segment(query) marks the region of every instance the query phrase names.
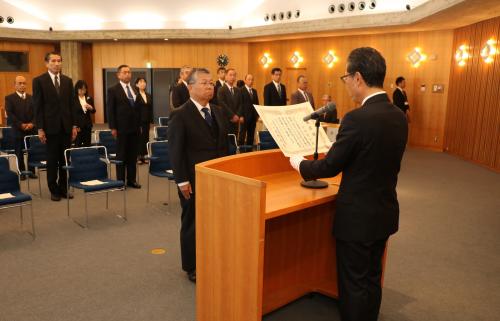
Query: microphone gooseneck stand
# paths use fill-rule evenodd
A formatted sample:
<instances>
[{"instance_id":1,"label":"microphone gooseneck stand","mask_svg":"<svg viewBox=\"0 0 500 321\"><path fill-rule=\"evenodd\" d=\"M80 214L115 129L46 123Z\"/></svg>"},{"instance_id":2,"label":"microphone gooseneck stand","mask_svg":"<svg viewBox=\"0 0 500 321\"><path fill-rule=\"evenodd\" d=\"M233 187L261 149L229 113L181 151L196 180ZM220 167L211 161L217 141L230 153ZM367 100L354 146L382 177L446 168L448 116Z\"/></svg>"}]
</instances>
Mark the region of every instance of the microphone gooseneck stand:
<instances>
[{"instance_id":1,"label":"microphone gooseneck stand","mask_svg":"<svg viewBox=\"0 0 500 321\"><path fill-rule=\"evenodd\" d=\"M308 188L317 189L326 188L328 187L328 183L324 181L318 180L314 179L316 180L301 181L301 186ZM316 138L315 151L313 156L314 160L318 160L318 147L319 133L320 123L319 114L316 119L315 125L316 129Z\"/></svg>"}]
</instances>

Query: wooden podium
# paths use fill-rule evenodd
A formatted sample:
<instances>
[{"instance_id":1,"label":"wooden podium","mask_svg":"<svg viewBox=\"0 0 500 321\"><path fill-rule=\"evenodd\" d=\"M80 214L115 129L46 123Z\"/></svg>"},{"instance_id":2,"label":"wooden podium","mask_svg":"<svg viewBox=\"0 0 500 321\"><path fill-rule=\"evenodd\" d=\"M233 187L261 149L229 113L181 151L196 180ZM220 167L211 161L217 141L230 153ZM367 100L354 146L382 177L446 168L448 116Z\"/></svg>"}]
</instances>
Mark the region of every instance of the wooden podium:
<instances>
[{"instance_id":1,"label":"wooden podium","mask_svg":"<svg viewBox=\"0 0 500 321\"><path fill-rule=\"evenodd\" d=\"M196 297L197 321L261 321L262 316L310 292L317 292L337 298L337 288L335 256L335 241L332 235L332 222L340 177L325 180L331 183L327 189L313 190L300 187L301 176L290 166L288 159L278 149L241 154L217 159L196 165L196 228L197 274Z\"/></svg>"}]
</instances>

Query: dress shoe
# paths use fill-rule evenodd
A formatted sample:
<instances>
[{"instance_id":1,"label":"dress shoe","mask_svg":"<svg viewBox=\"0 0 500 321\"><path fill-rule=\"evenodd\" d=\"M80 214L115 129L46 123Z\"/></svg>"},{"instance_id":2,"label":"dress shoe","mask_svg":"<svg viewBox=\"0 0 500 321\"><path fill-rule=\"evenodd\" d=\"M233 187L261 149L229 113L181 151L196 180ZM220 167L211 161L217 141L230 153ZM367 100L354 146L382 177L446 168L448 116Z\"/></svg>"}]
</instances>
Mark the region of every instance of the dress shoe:
<instances>
[{"instance_id":1,"label":"dress shoe","mask_svg":"<svg viewBox=\"0 0 500 321\"><path fill-rule=\"evenodd\" d=\"M61 196L63 198L67 198L72 199L75 197L71 194L73 193L62 193Z\"/></svg>"},{"instance_id":2,"label":"dress shoe","mask_svg":"<svg viewBox=\"0 0 500 321\"><path fill-rule=\"evenodd\" d=\"M61 196L57 194L51 194L51 200L54 201L59 201L61 200Z\"/></svg>"},{"instance_id":3,"label":"dress shoe","mask_svg":"<svg viewBox=\"0 0 500 321\"><path fill-rule=\"evenodd\" d=\"M21 181L25 181L26 180L26 176L22 174L21 173L20 178Z\"/></svg>"},{"instance_id":4,"label":"dress shoe","mask_svg":"<svg viewBox=\"0 0 500 321\"><path fill-rule=\"evenodd\" d=\"M188 272L187 274L188 278L191 282L196 283L196 271L191 271L193 272Z\"/></svg>"},{"instance_id":5,"label":"dress shoe","mask_svg":"<svg viewBox=\"0 0 500 321\"><path fill-rule=\"evenodd\" d=\"M36 174L32 173L30 175L29 173L29 178L32 179L38 179L38 176Z\"/></svg>"},{"instance_id":6,"label":"dress shoe","mask_svg":"<svg viewBox=\"0 0 500 321\"><path fill-rule=\"evenodd\" d=\"M142 188L141 187L141 185L136 182L132 182L134 183L127 183L127 186L130 187L138 189Z\"/></svg>"}]
</instances>

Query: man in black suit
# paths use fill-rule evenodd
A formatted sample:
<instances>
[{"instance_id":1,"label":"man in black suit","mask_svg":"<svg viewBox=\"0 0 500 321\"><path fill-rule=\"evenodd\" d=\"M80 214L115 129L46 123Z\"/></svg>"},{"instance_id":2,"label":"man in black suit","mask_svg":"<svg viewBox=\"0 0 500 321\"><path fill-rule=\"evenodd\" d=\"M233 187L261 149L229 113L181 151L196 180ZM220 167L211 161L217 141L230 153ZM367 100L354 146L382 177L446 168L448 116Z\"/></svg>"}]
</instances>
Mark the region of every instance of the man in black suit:
<instances>
[{"instance_id":1,"label":"man in black suit","mask_svg":"<svg viewBox=\"0 0 500 321\"><path fill-rule=\"evenodd\" d=\"M264 86L264 106L284 106L287 102L286 89L285 85L280 83L282 72L280 68L273 68L271 72L272 77L272 81Z\"/></svg>"},{"instance_id":2,"label":"man in black suit","mask_svg":"<svg viewBox=\"0 0 500 321\"><path fill-rule=\"evenodd\" d=\"M341 77L351 98L362 106L344 115L336 141L325 157L318 161L305 160L301 157L293 156L290 160L294 168L298 169L303 178L307 180L324 177L332 177L342 172L342 179L337 197L333 231L336 239L336 247L340 314L343 321L377 321L382 293L381 287L382 259L388 237L398 230L399 208L396 191L398 174L407 139L408 129L404 114L392 104L382 88L386 70L385 60L376 49L364 47L353 50L347 60L347 73Z\"/></svg>"},{"instance_id":3,"label":"man in black suit","mask_svg":"<svg viewBox=\"0 0 500 321\"><path fill-rule=\"evenodd\" d=\"M187 85L187 80L191 72L192 68L188 66L182 66L179 74L180 80L176 86L172 90L172 104L174 109L182 106L185 102L189 100L189 93Z\"/></svg>"},{"instance_id":4,"label":"man in black suit","mask_svg":"<svg viewBox=\"0 0 500 321\"><path fill-rule=\"evenodd\" d=\"M35 120L36 125L41 142L47 144L47 176L48 186L51 193L51 200L56 201L60 201L61 197L72 198L67 188L66 175L66 170L62 169L65 164L64 151L71 146L71 142L77 137L77 125L73 108L73 84L72 79L60 73L62 62L62 58L60 54L55 52L46 53L45 62L49 71L35 78L32 83Z\"/></svg>"},{"instance_id":5,"label":"man in black suit","mask_svg":"<svg viewBox=\"0 0 500 321\"><path fill-rule=\"evenodd\" d=\"M220 67L217 69L217 73L218 79L215 83L214 90L214 95L210 102L212 104L218 105L217 97L218 89L220 89L225 83L225 79L226 71L225 67Z\"/></svg>"},{"instance_id":6,"label":"man in black suit","mask_svg":"<svg viewBox=\"0 0 500 321\"><path fill-rule=\"evenodd\" d=\"M410 107L409 106L408 99L406 93L404 89L406 87L406 83L405 78L404 78L400 76L396 80L396 85L398 87L394 90L393 95L393 103L398 107L407 115L407 113Z\"/></svg>"},{"instance_id":7,"label":"man in black suit","mask_svg":"<svg viewBox=\"0 0 500 321\"><path fill-rule=\"evenodd\" d=\"M247 74L244 79L245 85L241 89L242 102L241 115L240 121L241 125L239 136L239 145L245 144L245 136L246 138L246 145L253 146L256 124L259 117L254 105L259 105L259 101L257 91L253 88L253 84L254 78L252 74Z\"/></svg>"},{"instance_id":8,"label":"man in black suit","mask_svg":"<svg viewBox=\"0 0 500 321\"><path fill-rule=\"evenodd\" d=\"M333 123L337 124L339 123L339 119L337 117L337 110L336 106L333 110L326 112L320 116L321 123L322 122ZM326 106L328 103L332 102L332 99L330 95L326 94L325 93L322 97L322 106ZM322 107L318 107L316 109L320 108Z\"/></svg>"},{"instance_id":9,"label":"man in black suit","mask_svg":"<svg viewBox=\"0 0 500 321\"><path fill-rule=\"evenodd\" d=\"M137 94L132 87L130 83L131 77L131 71L129 65L120 65L117 69L117 77L120 82L108 89L107 107L109 127L112 131L112 135L117 138L117 159L123 163L117 165L117 179L125 182L126 177L127 186L134 188L141 188L141 185L136 182L136 162L138 153L138 149L140 130L140 124L141 116L140 109L135 103Z\"/></svg>"},{"instance_id":10,"label":"man in black suit","mask_svg":"<svg viewBox=\"0 0 500 321\"><path fill-rule=\"evenodd\" d=\"M238 128L240 121L241 112L242 104L242 97L241 93L240 88L236 87L236 72L234 68L230 68L226 70L225 84L217 91L217 97L218 105L223 108L223 110L229 123L229 133L232 134L238 135Z\"/></svg>"},{"instance_id":11,"label":"man in black suit","mask_svg":"<svg viewBox=\"0 0 500 321\"><path fill-rule=\"evenodd\" d=\"M21 172L25 171L25 167L23 151L24 145L24 137L28 135L33 135L37 134L34 123L33 103L32 96L26 93L26 79L22 76L17 76L15 79L15 92L5 97L5 106L8 119L10 119L12 128L13 128L15 139L15 153L18 159L18 166ZM32 167L28 169L32 172L29 175L30 178L37 178ZM21 176L21 180L27 179L23 173Z\"/></svg>"},{"instance_id":12,"label":"man in black suit","mask_svg":"<svg viewBox=\"0 0 500 321\"><path fill-rule=\"evenodd\" d=\"M171 161L176 181L179 188L179 196L182 208L180 239L182 262L182 269L187 272L189 280L196 282L196 251L195 228L195 164L227 155L228 151L227 134L227 120L223 112L218 106L208 104L213 95L213 83L208 69L198 69L194 68L187 81L190 94L190 99L182 106L173 112L169 122L168 141Z\"/></svg>"}]
</instances>

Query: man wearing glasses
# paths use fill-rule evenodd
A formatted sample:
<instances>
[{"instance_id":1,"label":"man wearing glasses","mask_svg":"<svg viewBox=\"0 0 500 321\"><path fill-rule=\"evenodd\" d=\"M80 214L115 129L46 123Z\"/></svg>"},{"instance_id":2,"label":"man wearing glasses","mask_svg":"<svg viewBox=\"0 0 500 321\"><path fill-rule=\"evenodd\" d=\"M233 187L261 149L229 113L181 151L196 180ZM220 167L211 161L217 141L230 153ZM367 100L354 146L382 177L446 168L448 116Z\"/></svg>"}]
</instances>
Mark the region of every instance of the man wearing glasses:
<instances>
[{"instance_id":1,"label":"man wearing glasses","mask_svg":"<svg viewBox=\"0 0 500 321\"><path fill-rule=\"evenodd\" d=\"M195 164L227 155L228 151L227 137L228 133L228 122L221 108L209 103L214 93L214 86L208 69L194 68L187 79L190 99L179 108L173 111L169 122L168 139L170 158L179 192L179 196L182 208L180 237L181 247L182 268L187 274L189 280L196 283L196 253L195 230Z\"/></svg>"},{"instance_id":2,"label":"man wearing glasses","mask_svg":"<svg viewBox=\"0 0 500 321\"><path fill-rule=\"evenodd\" d=\"M336 255L339 296L339 310L343 321L375 321L378 317L382 294L381 287L382 259L388 237L398 231L399 208L396 191L397 179L401 161L406 145L408 130L404 113L390 102L388 96L383 90L383 84L386 72L385 60L377 50L367 47L354 49L347 59L347 72L341 78L349 95L360 107L346 114L342 121L336 141L325 157L317 161L305 160L299 156L290 157L291 165L307 180L319 178L332 177L342 172L342 179L337 197L333 231L336 241Z\"/></svg>"}]
</instances>

